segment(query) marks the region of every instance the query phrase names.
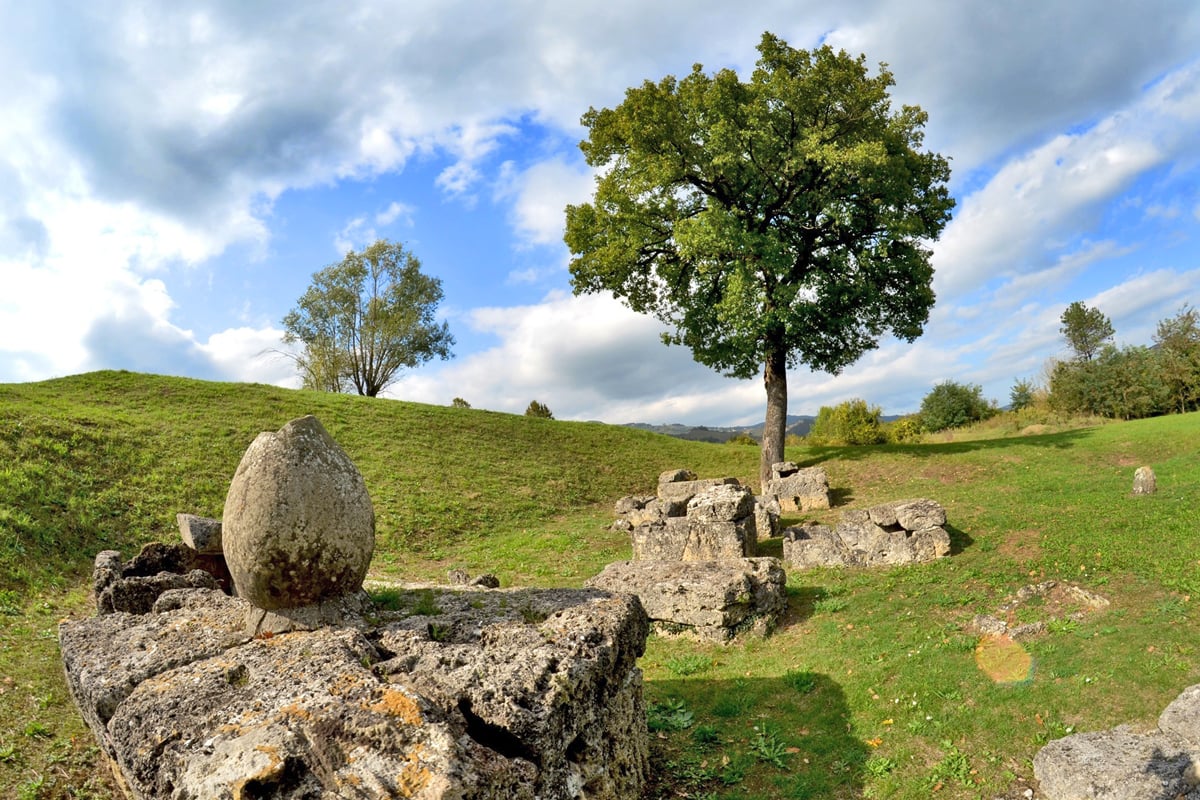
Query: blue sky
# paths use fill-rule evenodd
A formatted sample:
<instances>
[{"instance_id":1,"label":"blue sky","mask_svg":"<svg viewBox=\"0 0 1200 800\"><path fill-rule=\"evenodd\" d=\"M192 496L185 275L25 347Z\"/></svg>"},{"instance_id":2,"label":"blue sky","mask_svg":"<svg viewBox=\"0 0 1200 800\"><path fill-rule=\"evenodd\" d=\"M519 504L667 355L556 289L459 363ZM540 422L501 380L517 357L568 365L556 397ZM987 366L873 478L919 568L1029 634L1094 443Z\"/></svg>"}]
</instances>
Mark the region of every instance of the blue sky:
<instances>
[{"instance_id":1,"label":"blue sky","mask_svg":"<svg viewBox=\"0 0 1200 800\"><path fill-rule=\"evenodd\" d=\"M279 356L281 323L317 270L380 236L403 241L444 284L442 312L457 339L455 358L407 372L389 392L394 397L444 405L460 395L477 407L520 413L535 397L565 419L736 424L760 422L765 404L761 380L731 381L693 362L688 350L661 345L658 324L600 296L572 297L562 236L563 207L589 198L593 179L578 151L582 112L619 103L627 87L702 65L748 72L765 29L804 49L826 43L889 65L895 76L894 103L917 103L929 114L925 145L951 158L956 216L934 247L936 305L922 337L912 344L887 340L837 377L795 369L789 375L791 414L859 396L893 414L915 410L934 383L949 379L978 384L1003 405L1016 378L1040 379L1048 359L1065 355L1057 320L1068 303L1080 299L1111 317L1120 344L1149 344L1157 322L1200 300L1200 7L1190 0L995 3L930 0L599 2L150 2L0 2L0 382L23 382L106 368L297 386L290 362Z\"/></svg>"}]
</instances>

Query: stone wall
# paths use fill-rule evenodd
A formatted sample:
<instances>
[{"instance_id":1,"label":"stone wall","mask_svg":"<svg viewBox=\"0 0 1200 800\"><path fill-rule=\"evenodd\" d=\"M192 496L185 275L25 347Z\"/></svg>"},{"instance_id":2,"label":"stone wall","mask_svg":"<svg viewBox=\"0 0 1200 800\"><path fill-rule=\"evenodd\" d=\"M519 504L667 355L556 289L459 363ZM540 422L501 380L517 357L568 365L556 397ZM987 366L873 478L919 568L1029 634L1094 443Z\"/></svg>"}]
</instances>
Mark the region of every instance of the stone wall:
<instances>
[{"instance_id":1,"label":"stone wall","mask_svg":"<svg viewBox=\"0 0 1200 800\"><path fill-rule=\"evenodd\" d=\"M801 569L823 566L884 566L934 560L950 554L950 537L945 529L946 517L944 508L932 500L916 499L882 504L866 510L848 510L843 512L841 522L833 528L825 525L809 524L786 528L783 535L783 559L791 566Z\"/></svg>"}]
</instances>

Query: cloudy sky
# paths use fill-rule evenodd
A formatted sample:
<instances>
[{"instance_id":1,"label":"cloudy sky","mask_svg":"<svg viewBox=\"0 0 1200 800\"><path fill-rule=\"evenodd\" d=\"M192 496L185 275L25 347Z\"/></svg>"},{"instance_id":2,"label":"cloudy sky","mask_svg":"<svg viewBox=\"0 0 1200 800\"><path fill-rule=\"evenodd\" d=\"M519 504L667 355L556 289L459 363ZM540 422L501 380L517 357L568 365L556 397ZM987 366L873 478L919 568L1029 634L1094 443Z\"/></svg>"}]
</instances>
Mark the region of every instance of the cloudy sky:
<instances>
[{"instance_id":1,"label":"cloudy sky","mask_svg":"<svg viewBox=\"0 0 1200 800\"><path fill-rule=\"evenodd\" d=\"M765 29L804 49L826 43L889 65L895 76L894 103L916 103L927 111L926 146L951 158L956 215L935 247L937 304L922 337L912 344L887 341L837 377L798 369L790 374L791 414L859 396L893 414L915 410L934 383L948 379L976 383L1003 405L1015 378L1038 378L1047 359L1064 353L1058 319L1067 304L1079 299L1110 316L1121 344L1148 344L1158 321L1200 300L1200 6L1192 0L1009 0L758 0L747 4L718 0L406 0L394 2L0 2L0 383L29 381L106 368L297 386L290 362L279 356L281 321L319 269L379 237L401 240L444 285L442 311L458 341L455 358L410 371L390 392L395 397L443 405L459 395L478 407L519 413L536 397L562 418L733 425L761 421L765 402L761 380L728 380L693 362L688 350L661 345L658 325L601 296L572 297L562 236L564 205L589 199L593 180L578 150L582 112L619 103L627 87L702 65L749 73Z\"/></svg>"}]
</instances>

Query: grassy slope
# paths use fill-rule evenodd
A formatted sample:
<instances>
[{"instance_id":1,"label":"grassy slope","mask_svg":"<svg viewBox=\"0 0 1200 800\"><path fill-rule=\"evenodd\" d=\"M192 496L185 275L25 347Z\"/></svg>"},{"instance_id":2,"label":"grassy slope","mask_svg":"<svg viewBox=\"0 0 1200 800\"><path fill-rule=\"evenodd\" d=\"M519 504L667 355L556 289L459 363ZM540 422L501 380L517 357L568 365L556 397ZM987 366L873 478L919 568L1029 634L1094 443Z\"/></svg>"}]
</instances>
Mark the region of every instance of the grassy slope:
<instances>
[{"instance_id":1,"label":"grassy slope","mask_svg":"<svg viewBox=\"0 0 1200 800\"><path fill-rule=\"evenodd\" d=\"M925 797L935 785L943 797L993 797L1030 776L1029 760L1040 743L1072 726L1089 729L1152 719L1180 688L1200 679L1200 661L1190 633L1200 581L1197 571L1200 417L1190 414L1045 436L897 447L789 451L795 461L826 466L839 505L857 506L919 494L947 505L958 551L953 559L905 570L791 573L792 612L786 625L770 640L725 648L653 639L644 662L650 702L692 712L692 727L657 738L660 776L700 797ZM372 570L379 574L437 579L451 566L498 573L506 585L577 585L604 563L629 553L626 539L603 529L613 498L650 489L659 471L684 465L703 475L755 475L756 449L691 443L614 427L324 394L108 372L36 384L0 386L0 714L0 796L109 798L111 788L95 773L88 735L70 708L57 667L54 632L59 617L87 613L83 588L94 552L112 546L130 553L142 541L173 538L177 510L219 517L227 482L252 436L306 413L315 413L363 471L376 506L380 542ZM1071 579L1111 597L1113 610L1030 643L1037 666L1033 679L1015 688L992 685L973 664L975 640L963 627L976 613L991 612L1019 585L1044 578ZM1154 497L1128 497L1134 466L1153 464L1161 490Z\"/></svg>"}]
</instances>

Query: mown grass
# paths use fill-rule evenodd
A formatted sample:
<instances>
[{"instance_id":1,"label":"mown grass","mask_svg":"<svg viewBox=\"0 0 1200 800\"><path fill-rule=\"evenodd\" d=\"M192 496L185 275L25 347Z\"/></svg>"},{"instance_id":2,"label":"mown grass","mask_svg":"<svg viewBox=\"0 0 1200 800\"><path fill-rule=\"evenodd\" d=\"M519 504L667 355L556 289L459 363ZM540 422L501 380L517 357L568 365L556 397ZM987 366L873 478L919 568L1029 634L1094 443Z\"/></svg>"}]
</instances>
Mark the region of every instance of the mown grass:
<instances>
[{"instance_id":1,"label":"mown grass","mask_svg":"<svg viewBox=\"0 0 1200 800\"><path fill-rule=\"evenodd\" d=\"M1180 689L1200 680L1200 660L1192 634L1200 582L1196 509L1200 503L1200 414L1027 436L864 448L792 449L790 459L827 468L839 508L910 496L932 496L948 508L956 553L939 563L887 570L790 572L790 614L774 637L725 646L652 638L642 663L655 729L655 797L737 798L997 797L1031 782L1030 760L1041 744L1066 732L1151 722ZM0 796L115 798L88 734L71 707L59 670L54 628L61 617L87 614L86 580L95 551L112 546L130 553L143 541L174 538L177 510L219 517L228 480L252 437L304 413L315 413L362 469L378 513L379 543L372 571L380 577L442 580L450 567L497 574L505 585L578 585L608 561L628 556L628 540L605 529L612 501L623 493L649 491L661 470L685 466L707 476L731 474L748 481L757 471L755 448L692 443L615 427L278 389L108 372L36 384L0 386L0 734ZM1031 679L1015 685L995 685L975 666L971 617L992 612L1021 585L1051 578L1074 581L1112 599L1111 609L1030 641L1035 667ZM1153 497L1130 497L1133 468L1152 464L1161 487ZM812 518L834 521L838 508Z\"/></svg>"}]
</instances>

